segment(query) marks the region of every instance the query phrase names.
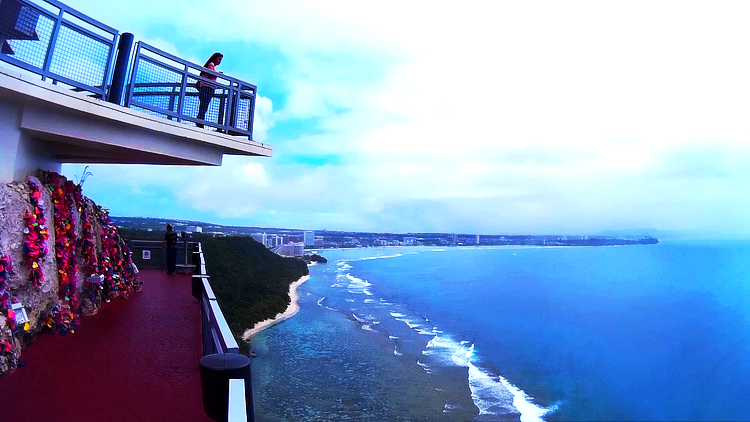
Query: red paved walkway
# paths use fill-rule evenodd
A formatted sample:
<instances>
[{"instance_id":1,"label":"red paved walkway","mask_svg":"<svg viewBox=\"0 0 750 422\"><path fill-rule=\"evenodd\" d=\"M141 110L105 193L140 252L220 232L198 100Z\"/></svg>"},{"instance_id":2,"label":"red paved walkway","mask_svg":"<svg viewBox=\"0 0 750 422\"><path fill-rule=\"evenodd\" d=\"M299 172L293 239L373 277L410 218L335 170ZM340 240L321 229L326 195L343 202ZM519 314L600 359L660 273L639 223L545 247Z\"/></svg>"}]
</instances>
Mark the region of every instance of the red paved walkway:
<instances>
[{"instance_id":1,"label":"red paved walkway","mask_svg":"<svg viewBox=\"0 0 750 422\"><path fill-rule=\"evenodd\" d=\"M156 270L143 270L140 275L144 285L143 290L124 300L117 300L104 304L97 315L81 318L81 325L74 334L65 336L54 334L41 335L21 354L26 366L0 378L0 421L75 421L80 422L97 421L210 421L203 412L200 386L199 363L202 353L199 304L190 294L190 276L166 274Z\"/></svg>"}]
</instances>

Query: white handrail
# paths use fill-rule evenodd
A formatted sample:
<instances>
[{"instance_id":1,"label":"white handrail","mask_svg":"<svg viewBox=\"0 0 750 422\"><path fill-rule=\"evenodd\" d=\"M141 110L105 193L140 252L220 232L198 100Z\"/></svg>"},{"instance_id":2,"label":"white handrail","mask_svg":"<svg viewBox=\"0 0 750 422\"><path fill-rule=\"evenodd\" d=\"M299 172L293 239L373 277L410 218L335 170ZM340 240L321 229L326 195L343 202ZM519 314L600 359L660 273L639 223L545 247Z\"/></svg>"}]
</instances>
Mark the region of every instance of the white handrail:
<instances>
[{"instance_id":1,"label":"white handrail","mask_svg":"<svg viewBox=\"0 0 750 422\"><path fill-rule=\"evenodd\" d=\"M245 382L241 379L229 379L228 416L228 422L247 422L247 408L245 388Z\"/></svg>"}]
</instances>

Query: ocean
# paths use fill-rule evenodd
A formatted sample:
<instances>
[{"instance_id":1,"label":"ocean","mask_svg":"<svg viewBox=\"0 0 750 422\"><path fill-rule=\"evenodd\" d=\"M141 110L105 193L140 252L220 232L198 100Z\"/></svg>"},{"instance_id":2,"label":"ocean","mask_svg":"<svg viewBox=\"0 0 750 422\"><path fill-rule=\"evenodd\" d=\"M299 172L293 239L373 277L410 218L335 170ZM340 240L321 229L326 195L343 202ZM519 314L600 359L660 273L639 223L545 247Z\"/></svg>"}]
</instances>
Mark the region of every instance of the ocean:
<instances>
[{"instance_id":1,"label":"ocean","mask_svg":"<svg viewBox=\"0 0 750 422\"><path fill-rule=\"evenodd\" d=\"M251 338L253 383L258 422L366 420L370 421L750 420L750 243L672 241L654 245L610 247L398 247L319 251L329 262L310 267L311 278L300 287L300 312L295 316Z\"/></svg>"}]
</instances>

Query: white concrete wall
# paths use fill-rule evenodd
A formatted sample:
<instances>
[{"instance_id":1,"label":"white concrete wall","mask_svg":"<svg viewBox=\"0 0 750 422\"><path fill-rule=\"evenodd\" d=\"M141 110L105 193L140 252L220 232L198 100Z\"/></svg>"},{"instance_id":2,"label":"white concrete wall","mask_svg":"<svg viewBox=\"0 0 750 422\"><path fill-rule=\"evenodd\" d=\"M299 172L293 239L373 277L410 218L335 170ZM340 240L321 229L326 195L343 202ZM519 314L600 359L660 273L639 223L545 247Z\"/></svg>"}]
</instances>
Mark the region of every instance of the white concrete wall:
<instances>
[{"instance_id":1,"label":"white concrete wall","mask_svg":"<svg viewBox=\"0 0 750 422\"><path fill-rule=\"evenodd\" d=\"M27 176L35 175L39 168L59 172L61 168L61 164L42 141L36 139L19 129L23 111L19 105L4 99L0 98L0 183L6 183L16 180L25 180Z\"/></svg>"}]
</instances>

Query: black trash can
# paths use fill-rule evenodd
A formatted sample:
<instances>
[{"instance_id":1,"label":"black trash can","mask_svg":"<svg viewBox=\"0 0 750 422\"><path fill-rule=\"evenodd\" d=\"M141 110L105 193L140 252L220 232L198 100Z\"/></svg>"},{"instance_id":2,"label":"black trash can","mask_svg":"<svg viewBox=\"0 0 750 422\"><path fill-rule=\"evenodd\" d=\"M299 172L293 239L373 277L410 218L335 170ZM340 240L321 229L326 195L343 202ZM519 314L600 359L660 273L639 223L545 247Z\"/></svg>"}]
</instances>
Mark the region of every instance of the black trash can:
<instances>
[{"instance_id":1,"label":"black trash can","mask_svg":"<svg viewBox=\"0 0 750 422\"><path fill-rule=\"evenodd\" d=\"M250 359L245 355L233 353L205 355L200 361L200 371L204 410L207 416L216 421L227 421L228 413L229 379L241 379L245 381L245 393L248 421L253 421L253 409L252 390L250 382Z\"/></svg>"}]
</instances>

